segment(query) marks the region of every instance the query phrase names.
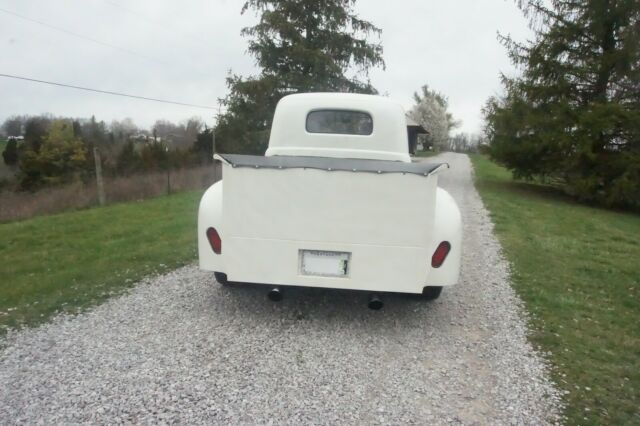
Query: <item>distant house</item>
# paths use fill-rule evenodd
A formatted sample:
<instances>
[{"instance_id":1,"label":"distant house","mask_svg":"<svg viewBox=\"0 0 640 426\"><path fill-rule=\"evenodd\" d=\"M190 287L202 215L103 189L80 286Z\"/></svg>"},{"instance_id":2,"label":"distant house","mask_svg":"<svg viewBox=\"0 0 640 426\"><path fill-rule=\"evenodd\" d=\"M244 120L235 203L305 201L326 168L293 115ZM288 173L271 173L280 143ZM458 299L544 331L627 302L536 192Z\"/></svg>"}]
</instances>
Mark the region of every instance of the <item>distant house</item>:
<instances>
[{"instance_id":1,"label":"distant house","mask_svg":"<svg viewBox=\"0 0 640 426\"><path fill-rule=\"evenodd\" d=\"M18 142L24 141L24 136L8 136L7 139L9 141L16 140L14 141Z\"/></svg>"},{"instance_id":2,"label":"distant house","mask_svg":"<svg viewBox=\"0 0 640 426\"><path fill-rule=\"evenodd\" d=\"M128 139L133 142L136 143L145 144L153 141L153 137L151 137L148 135L141 133L137 134L135 134L129 135Z\"/></svg>"},{"instance_id":3,"label":"distant house","mask_svg":"<svg viewBox=\"0 0 640 426\"><path fill-rule=\"evenodd\" d=\"M429 133L425 128L406 114L407 129L409 149L409 154L414 155L418 147L418 135L423 134L425 135ZM422 144L421 144L420 149L423 150Z\"/></svg>"}]
</instances>

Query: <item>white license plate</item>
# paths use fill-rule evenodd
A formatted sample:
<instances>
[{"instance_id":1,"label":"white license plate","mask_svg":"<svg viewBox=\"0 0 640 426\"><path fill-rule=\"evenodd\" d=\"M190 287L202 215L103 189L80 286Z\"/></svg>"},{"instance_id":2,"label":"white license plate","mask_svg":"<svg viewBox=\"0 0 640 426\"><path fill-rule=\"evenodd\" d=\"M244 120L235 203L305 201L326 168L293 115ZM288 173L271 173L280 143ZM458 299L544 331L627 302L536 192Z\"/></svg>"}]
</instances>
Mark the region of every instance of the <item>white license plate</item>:
<instances>
[{"instance_id":1,"label":"white license plate","mask_svg":"<svg viewBox=\"0 0 640 426\"><path fill-rule=\"evenodd\" d=\"M299 250L300 270L301 275L306 275L332 277L348 277L350 269L351 253L347 252L321 251L313 250Z\"/></svg>"}]
</instances>

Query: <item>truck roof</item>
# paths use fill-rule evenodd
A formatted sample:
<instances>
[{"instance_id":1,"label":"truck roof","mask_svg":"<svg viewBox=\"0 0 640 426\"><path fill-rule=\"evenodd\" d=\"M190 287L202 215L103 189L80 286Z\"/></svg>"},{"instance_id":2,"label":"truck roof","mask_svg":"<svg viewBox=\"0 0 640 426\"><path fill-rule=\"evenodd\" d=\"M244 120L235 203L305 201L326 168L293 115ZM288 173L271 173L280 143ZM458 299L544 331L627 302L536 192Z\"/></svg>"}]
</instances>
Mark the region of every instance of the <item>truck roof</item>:
<instances>
[{"instance_id":1,"label":"truck roof","mask_svg":"<svg viewBox=\"0 0 640 426\"><path fill-rule=\"evenodd\" d=\"M300 156L346 158L411 162L408 150L407 125L404 110L400 104L382 96L342 93L304 93L285 96L278 103L274 117L266 156ZM317 124L325 124L331 120L331 114L337 114L343 120L351 114L362 122L356 124L359 128L353 132L338 129L318 130ZM320 112L319 120L313 123L309 119L314 116L313 112Z\"/></svg>"}]
</instances>

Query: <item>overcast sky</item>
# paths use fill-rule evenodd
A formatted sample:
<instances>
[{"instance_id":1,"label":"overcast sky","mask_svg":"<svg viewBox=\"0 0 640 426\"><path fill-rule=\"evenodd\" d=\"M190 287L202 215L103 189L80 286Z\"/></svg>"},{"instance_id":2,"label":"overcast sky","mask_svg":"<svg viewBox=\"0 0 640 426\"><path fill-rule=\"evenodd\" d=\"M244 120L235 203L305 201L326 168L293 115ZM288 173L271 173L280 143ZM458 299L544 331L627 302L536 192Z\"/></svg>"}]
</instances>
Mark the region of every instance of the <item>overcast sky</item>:
<instances>
[{"instance_id":1,"label":"overcast sky","mask_svg":"<svg viewBox=\"0 0 640 426\"><path fill-rule=\"evenodd\" d=\"M256 73L253 59L246 54L246 40L240 37L240 28L254 24L258 18L251 12L240 16L241 0L0 0L0 73L201 105L217 106L217 99L226 95L224 80L228 70L241 75ZM526 22L512 0L396 0L360 0L356 7L360 16L381 28L386 70L374 70L370 76L376 89L410 108L412 93L425 83L448 96L453 116L462 121L461 131L473 133L482 129L480 110L486 98L500 90L499 72L513 73L513 69L496 37L498 31L523 41L530 35ZM89 117L94 114L97 119L108 121L130 117L140 126L148 127L157 119L180 121L195 115L212 124L215 111L136 100L55 87L0 77L0 121L11 115L49 113L62 116ZM7 13L7 11L40 22L35 23ZM67 32L86 37L99 43L72 35ZM68 32L57 31L51 25Z\"/></svg>"}]
</instances>

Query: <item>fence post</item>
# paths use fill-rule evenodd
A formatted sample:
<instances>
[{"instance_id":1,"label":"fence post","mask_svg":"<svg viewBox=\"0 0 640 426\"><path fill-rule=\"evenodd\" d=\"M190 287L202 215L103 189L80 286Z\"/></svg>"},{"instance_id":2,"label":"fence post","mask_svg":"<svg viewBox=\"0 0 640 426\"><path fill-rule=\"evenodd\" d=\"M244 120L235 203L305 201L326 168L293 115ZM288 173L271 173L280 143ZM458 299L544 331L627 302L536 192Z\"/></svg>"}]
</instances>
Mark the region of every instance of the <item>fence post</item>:
<instances>
[{"instance_id":1,"label":"fence post","mask_svg":"<svg viewBox=\"0 0 640 426\"><path fill-rule=\"evenodd\" d=\"M170 195L171 193L171 183L170 170L170 166L168 166L167 169L167 195Z\"/></svg>"},{"instance_id":2,"label":"fence post","mask_svg":"<svg viewBox=\"0 0 640 426\"><path fill-rule=\"evenodd\" d=\"M171 163L170 158L169 147L165 145L166 161L167 181L167 195L171 195L171 182L170 173Z\"/></svg>"},{"instance_id":3,"label":"fence post","mask_svg":"<svg viewBox=\"0 0 640 426\"><path fill-rule=\"evenodd\" d=\"M98 201L100 206L104 206L106 202L105 197L104 186L102 174L101 160L99 151L97 147L94 147L93 153L94 153L95 166L96 178L98 197Z\"/></svg>"}]
</instances>

